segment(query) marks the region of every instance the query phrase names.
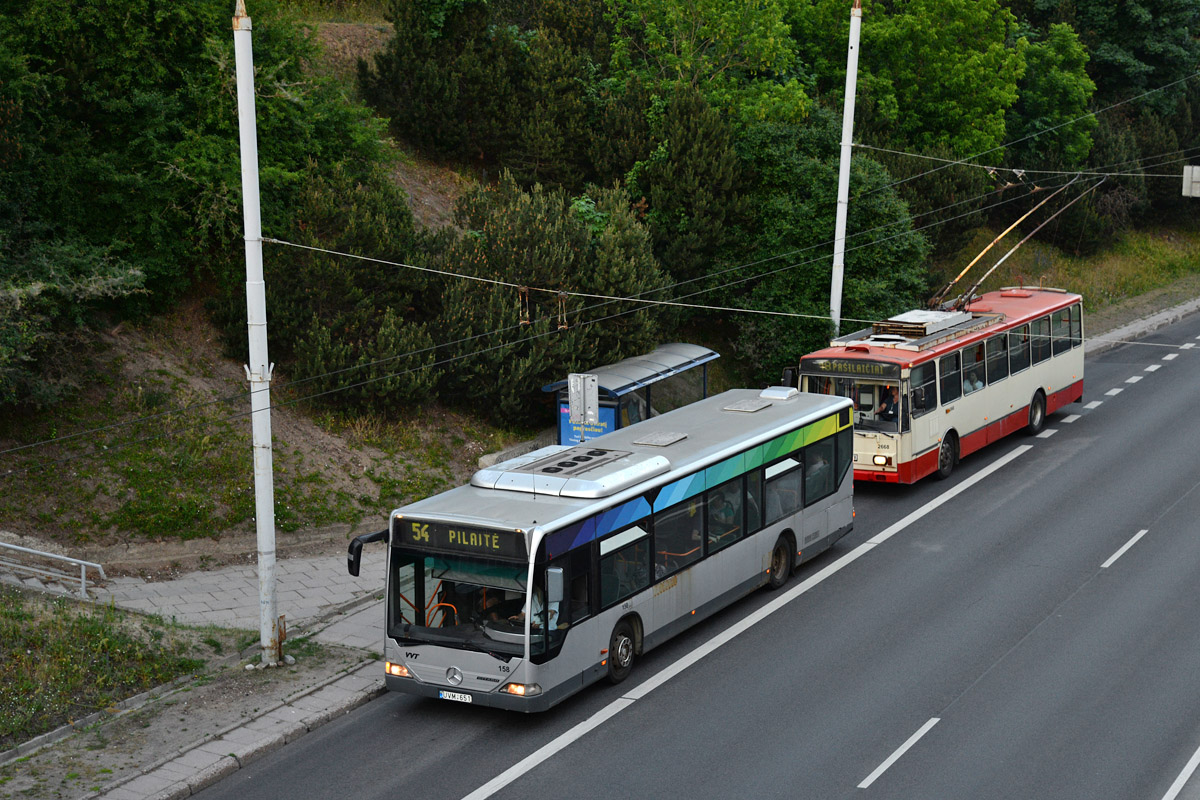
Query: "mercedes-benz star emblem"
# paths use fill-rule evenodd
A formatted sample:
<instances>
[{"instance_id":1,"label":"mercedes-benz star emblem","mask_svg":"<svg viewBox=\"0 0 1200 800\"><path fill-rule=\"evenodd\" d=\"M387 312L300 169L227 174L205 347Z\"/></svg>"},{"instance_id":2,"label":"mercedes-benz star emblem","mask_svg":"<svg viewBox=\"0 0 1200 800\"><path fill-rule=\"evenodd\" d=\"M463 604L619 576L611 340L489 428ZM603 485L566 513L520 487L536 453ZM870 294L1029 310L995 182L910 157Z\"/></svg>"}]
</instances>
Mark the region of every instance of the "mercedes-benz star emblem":
<instances>
[{"instance_id":1,"label":"mercedes-benz star emblem","mask_svg":"<svg viewBox=\"0 0 1200 800\"><path fill-rule=\"evenodd\" d=\"M447 681L452 685L457 686L461 684L463 680L463 673L459 668L451 666L447 671L446 674Z\"/></svg>"}]
</instances>

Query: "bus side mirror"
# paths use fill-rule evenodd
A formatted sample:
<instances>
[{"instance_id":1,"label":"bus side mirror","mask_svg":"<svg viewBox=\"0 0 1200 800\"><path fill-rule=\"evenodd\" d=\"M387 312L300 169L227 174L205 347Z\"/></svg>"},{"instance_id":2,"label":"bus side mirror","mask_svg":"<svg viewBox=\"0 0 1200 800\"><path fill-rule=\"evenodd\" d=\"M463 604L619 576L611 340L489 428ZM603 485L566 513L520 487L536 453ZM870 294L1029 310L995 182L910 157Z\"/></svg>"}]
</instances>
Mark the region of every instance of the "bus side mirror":
<instances>
[{"instance_id":1,"label":"bus side mirror","mask_svg":"<svg viewBox=\"0 0 1200 800\"><path fill-rule=\"evenodd\" d=\"M549 604L562 602L564 598L564 573L562 567L551 567L547 569L547 603Z\"/></svg>"},{"instance_id":2,"label":"bus side mirror","mask_svg":"<svg viewBox=\"0 0 1200 800\"><path fill-rule=\"evenodd\" d=\"M783 370L780 385L799 388L798 380L797 369L793 367L785 367Z\"/></svg>"},{"instance_id":3,"label":"bus side mirror","mask_svg":"<svg viewBox=\"0 0 1200 800\"><path fill-rule=\"evenodd\" d=\"M347 563L348 572L351 576L358 577L360 573L361 552L364 544L379 541L388 541L389 530L385 529L372 533L360 535L351 541L348 548Z\"/></svg>"}]
</instances>

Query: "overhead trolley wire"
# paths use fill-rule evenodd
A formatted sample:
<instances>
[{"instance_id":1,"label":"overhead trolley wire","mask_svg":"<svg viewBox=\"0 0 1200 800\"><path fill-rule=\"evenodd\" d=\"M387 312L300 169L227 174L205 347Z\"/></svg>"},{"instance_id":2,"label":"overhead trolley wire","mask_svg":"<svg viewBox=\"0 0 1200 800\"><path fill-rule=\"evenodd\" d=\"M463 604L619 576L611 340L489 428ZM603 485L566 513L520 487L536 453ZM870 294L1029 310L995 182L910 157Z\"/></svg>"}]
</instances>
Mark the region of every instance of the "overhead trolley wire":
<instances>
[{"instance_id":1,"label":"overhead trolley wire","mask_svg":"<svg viewBox=\"0 0 1200 800\"><path fill-rule=\"evenodd\" d=\"M567 293L605 301L568 312L572 317L616 303L629 302L706 310L824 320L831 319L826 315L812 315L744 308L682 303L678 300L727 288L823 260L824 256L791 263L777 269L759 273L683 295L672 301L642 299L644 295L664 291L749 268L831 244L832 240L731 267L717 272L651 290L629 297L618 297L580 293ZM246 397L245 391L101 427L1 450L0 456L38 447L61 443L83 437L127 427ZM516 324L366 363L343 368L289 382L285 387L292 389L313 381L434 351L517 329L523 326ZM381 380L405 375L420 369L430 368L513 345L557 332L557 330L452 357L448 359L324 391L280 403L273 403L270 407L281 407L360 387ZM519 284L412 265L305 245L299 245L281 240L264 237L267 242L387 265L436 273L446 277L457 277L491 283L510 288L519 287ZM877 245L976 213L1022 199L1018 196L1002 200L989 206L884 238L847 248L848 252ZM237 412L231 415L162 433L129 443L134 444L184 432L195 427L248 417L249 412ZM995 194L1003 190L993 190L973 198L959 201L937 209L910 217L916 219ZM852 234L847 239L857 238L902 224L907 220L899 220ZM642 310L636 308L581 324L596 324ZM551 319L555 314L536 318L535 323ZM845 319L846 321L870 324L872 320ZM539 288L543 292L558 292ZM269 388L250 391L269 391Z\"/></svg>"}]
</instances>

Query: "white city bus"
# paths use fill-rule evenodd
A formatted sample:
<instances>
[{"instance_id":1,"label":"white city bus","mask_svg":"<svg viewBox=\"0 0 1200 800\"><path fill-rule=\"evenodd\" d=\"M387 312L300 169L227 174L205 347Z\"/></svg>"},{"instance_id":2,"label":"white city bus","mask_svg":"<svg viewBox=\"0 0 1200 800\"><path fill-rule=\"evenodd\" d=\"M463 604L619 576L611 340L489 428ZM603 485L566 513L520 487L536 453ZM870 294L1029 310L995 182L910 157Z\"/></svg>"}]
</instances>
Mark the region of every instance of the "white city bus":
<instances>
[{"instance_id":1,"label":"white city bus","mask_svg":"<svg viewBox=\"0 0 1200 800\"><path fill-rule=\"evenodd\" d=\"M552 446L477 472L469 484L394 510L388 529L353 540L348 558L350 573L357 575L364 542L387 540L385 678L388 689L436 698L527 711L543 710L603 677L618 683L630 673L635 657L764 584L781 587L797 564L822 552L852 528L852 403L846 398L801 394L795 388L775 387L765 390L732 390L575 446Z\"/></svg>"},{"instance_id":2,"label":"white city bus","mask_svg":"<svg viewBox=\"0 0 1200 800\"><path fill-rule=\"evenodd\" d=\"M800 363L800 387L806 391L848 397L855 402L854 479L909 484L932 473L946 478L960 458L1023 427L1039 433L1048 414L1082 398L1084 371L1082 297L1059 289L1010 287L980 296L958 310L916 310L834 340L830 347L804 356Z\"/></svg>"}]
</instances>

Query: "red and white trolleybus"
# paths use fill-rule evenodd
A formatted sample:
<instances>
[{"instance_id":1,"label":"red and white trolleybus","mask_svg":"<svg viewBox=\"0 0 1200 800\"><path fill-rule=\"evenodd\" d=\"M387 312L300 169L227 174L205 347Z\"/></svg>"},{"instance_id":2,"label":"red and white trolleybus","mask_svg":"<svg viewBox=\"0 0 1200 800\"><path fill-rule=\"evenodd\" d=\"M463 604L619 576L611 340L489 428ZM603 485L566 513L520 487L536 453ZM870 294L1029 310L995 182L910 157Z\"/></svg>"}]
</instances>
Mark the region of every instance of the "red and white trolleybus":
<instances>
[{"instance_id":1,"label":"red and white trolleybus","mask_svg":"<svg viewBox=\"0 0 1200 800\"><path fill-rule=\"evenodd\" d=\"M933 473L946 478L961 458L1023 427L1036 434L1043 428L1047 415L1082 398L1084 362L1083 351L1082 297L1057 288L1009 287L977 297L955 310L913 310L834 340L829 347L801 357L799 388L807 392L847 396L855 402L854 475L855 480L911 483Z\"/></svg>"}]
</instances>

